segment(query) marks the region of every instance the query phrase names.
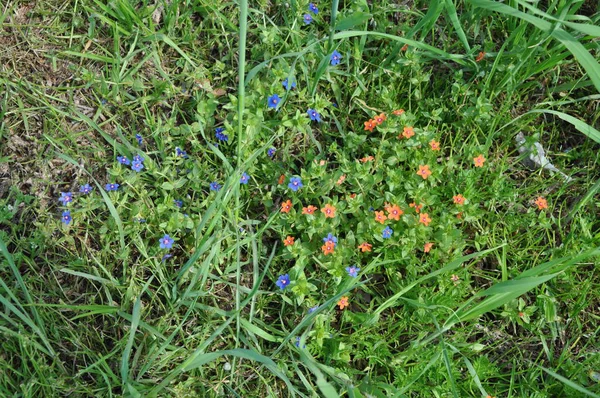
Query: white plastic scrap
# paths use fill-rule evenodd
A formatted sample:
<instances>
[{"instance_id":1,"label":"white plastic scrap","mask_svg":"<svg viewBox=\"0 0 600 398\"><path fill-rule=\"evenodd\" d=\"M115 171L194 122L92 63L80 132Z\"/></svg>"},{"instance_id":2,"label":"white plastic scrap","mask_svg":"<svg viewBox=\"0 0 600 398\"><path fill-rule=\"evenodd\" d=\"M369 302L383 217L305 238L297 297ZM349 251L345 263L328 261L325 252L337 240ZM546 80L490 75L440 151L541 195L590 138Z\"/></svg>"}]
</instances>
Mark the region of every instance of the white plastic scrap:
<instances>
[{"instance_id":1,"label":"white plastic scrap","mask_svg":"<svg viewBox=\"0 0 600 398\"><path fill-rule=\"evenodd\" d=\"M520 132L516 135L515 139L517 143L517 149L521 155L525 154L527 156L523 158L523 163L530 168L543 168L560 174L564 178L567 183L573 180L572 178L559 170L551 163L545 155L545 152L541 144L537 141L532 144L527 143L526 138L522 132Z\"/></svg>"}]
</instances>

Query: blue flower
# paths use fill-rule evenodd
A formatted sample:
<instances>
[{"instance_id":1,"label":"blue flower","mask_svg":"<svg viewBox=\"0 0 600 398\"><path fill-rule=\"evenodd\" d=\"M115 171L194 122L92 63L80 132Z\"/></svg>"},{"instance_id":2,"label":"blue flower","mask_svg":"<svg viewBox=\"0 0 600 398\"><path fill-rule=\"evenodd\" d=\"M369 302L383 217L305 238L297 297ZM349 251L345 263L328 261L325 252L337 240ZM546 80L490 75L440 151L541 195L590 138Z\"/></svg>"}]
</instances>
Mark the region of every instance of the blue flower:
<instances>
[{"instance_id":1,"label":"blue flower","mask_svg":"<svg viewBox=\"0 0 600 398\"><path fill-rule=\"evenodd\" d=\"M212 191L216 191L218 192L222 187L221 185L216 182L212 182L210 185L210 190Z\"/></svg>"},{"instance_id":2,"label":"blue flower","mask_svg":"<svg viewBox=\"0 0 600 398\"><path fill-rule=\"evenodd\" d=\"M330 242L334 243L334 247L337 247L338 239L331 233L329 233L324 239L323 237L323 242L325 243Z\"/></svg>"},{"instance_id":3,"label":"blue flower","mask_svg":"<svg viewBox=\"0 0 600 398\"><path fill-rule=\"evenodd\" d=\"M297 192L301 187L302 189L303 185L300 178L298 177L292 177L289 182L288 186L292 191Z\"/></svg>"},{"instance_id":4,"label":"blue flower","mask_svg":"<svg viewBox=\"0 0 600 398\"><path fill-rule=\"evenodd\" d=\"M223 132L225 129L221 127L215 129L215 135L218 140L227 142L229 137L228 136L228 135L223 133Z\"/></svg>"},{"instance_id":5,"label":"blue flower","mask_svg":"<svg viewBox=\"0 0 600 398\"><path fill-rule=\"evenodd\" d=\"M296 337L295 347L296 345L296 347L300 347L301 337L297 336L299 337ZM305 343L302 348L306 348L306 347Z\"/></svg>"},{"instance_id":6,"label":"blue flower","mask_svg":"<svg viewBox=\"0 0 600 398\"><path fill-rule=\"evenodd\" d=\"M333 65L334 66L339 64L342 58L342 55L336 50L334 50L332 54L330 59L331 65Z\"/></svg>"},{"instance_id":7,"label":"blue flower","mask_svg":"<svg viewBox=\"0 0 600 398\"><path fill-rule=\"evenodd\" d=\"M69 210L65 210L62 214L61 219L62 222L67 225L71 222L72 218Z\"/></svg>"},{"instance_id":8,"label":"blue flower","mask_svg":"<svg viewBox=\"0 0 600 398\"><path fill-rule=\"evenodd\" d=\"M276 148L270 148L267 153L268 156L272 158L274 157L276 150Z\"/></svg>"},{"instance_id":9,"label":"blue flower","mask_svg":"<svg viewBox=\"0 0 600 398\"><path fill-rule=\"evenodd\" d=\"M281 100L281 98L276 94L274 94L268 98L268 107L271 108L276 108L280 102Z\"/></svg>"},{"instance_id":10,"label":"blue flower","mask_svg":"<svg viewBox=\"0 0 600 398\"><path fill-rule=\"evenodd\" d=\"M317 15L319 11L317 7L314 3L310 3L308 8L310 12L312 12L316 15Z\"/></svg>"},{"instance_id":11,"label":"blue flower","mask_svg":"<svg viewBox=\"0 0 600 398\"><path fill-rule=\"evenodd\" d=\"M297 85L295 80L292 80L290 84L287 77L286 79L283 80L282 85L286 88L284 89L289 90L291 89L296 88Z\"/></svg>"},{"instance_id":12,"label":"blue flower","mask_svg":"<svg viewBox=\"0 0 600 398\"><path fill-rule=\"evenodd\" d=\"M81 186L79 192L85 194L89 194L94 189L88 184L84 184L86 185Z\"/></svg>"},{"instance_id":13,"label":"blue flower","mask_svg":"<svg viewBox=\"0 0 600 398\"><path fill-rule=\"evenodd\" d=\"M309 314L314 312L318 309L318 305L316 305L308 309L308 312Z\"/></svg>"},{"instance_id":14,"label":"blue flower","mask_svg":"<svg viewBox=\"0 0 600 398\"><path fill-rule=\"evenodd\" d=\"M131 169L137 172L140 172L144 167L143 163L142 162L134 161L133 163L132 161Z\"/></svg>"},{"instance_id":15,"label":"blue flower","mask_svg":"<svg viewBox=\"0 0 600 398\"><path fill-rule=\"evenodd\" d=\"M309 14L304 14L303 19L305 24L308 25L311 23L312 23L313 19L311 15Z\"/></svg>"},{"instance_id":16,"label":"blue flower","mask_svg":"<svg viewBox=\"0 0 600 398\"><path fill-rule=\"evenodd\" d=\"M133 159L134 162L144 162L145 159L139 155L135 155Z\"/></svg>"},{"instance_id":17,"label":"blue flower","mask_svg":"<svg viewBox=\"0 0 600 398\"><path fill-rule=\"evenodd\" d=\"M178 147L175 148L177 158L178 157L184 157L182 158L187 159L188 157L187 152L183 150Z\"/></svg>"},{"instance_id":18,"label":"blue flower","mask_svg":"<svg viewBox=\"0 0 600 398\"><path fill-rule=\"evenodd\" d=\"M184 201L180 200L175 199L174 202L174 203L178 208L182 208L183 204L183 202Z\"/></svg>"},{"instance_id":19,"label":"blue flower","mask_svg":"<svg viewBox=\"0 0 600 398\"><path fill-rule=\"evenodd\" d=\"M346 270L349 276L353 277L357 277L357 275L360 270L360 268L355 266L349 266L351 267L346 267Z\"/></svg>"},{"instance_id":20,"label":"blue flower","mask_svg":"<svg viewBox=\"0 0 600 398\"><path fill-rule=\"evenodd\" d=\"M160 248L163 249L171 249L173 245L174 241L175 240L168 235L169 234L165 234L160 240Z\"/></svg>"},{"instance_id":21,"label":"blue flower","mask_svg":"<svg viewBox=\"0 0 600 398\"><path fill-rule=\"evenodd\" d=\"M118 190L118 189L120 185L117 183L108 183L110 184L106 184L105 187L106 191L114 191Z\"/></svg>"},{"instance_id":22,"label":"blue flower","mask_svg":"<svg viewBox=\"0 0 600 398\"><path fill-rule=\"evenodd\" d=\"M393 231L389 226L385 226L387 227L383 230L382 237L385 239L390 238L393 233Z\"/></svg>"},{"instance_id":23,"label":"blue flower","mask_svg":"<svg viewBox=\"0 0 600 398\"><path fill-rule=\"evenodd\" d=\"M244 172L241 177L240 179L240 183L244 184L248 184L249 179L249 175L245 172Z\"/></svg>"},{"instance_id":24,"label":"blue flower","mask_svg":"<svg viewBox=\"0 0 600 398\"><path fill-rule=\"evenodd\" d=\"M136 134L135 137L138 143L138 145L140 145L141 146L143 142L142 136L140 134Z\"/></svg>"},{"instance_id":25,"label":"blue flower","mask_svg":"<svg viewBox=\"0 0 600 398\"><path fill-rule=\"evenodd\" d=\"M61 196L58 200L64 205L66 205L74 200L71 192L66 192L68 193L61 192Z\"/></svg>"},{"instance_id":26,"label":"blue flower","mask_svg":"<svg viewBox=\"0 0 600 398\"><path fill-rule=\"evenodd\" d=\"M120 164L126 165L130 165L130 161L127 157L123 156L119 156L118 155L117 160Z\"/></svg>"},{"instance_id":27,"label":"blue flower","mask_svg":"<svg viewBox=\"0 0 600 398\"><path fill-rule=\"evenodd\" d=\"M279 276L278 281L277 279L276 285L282 290L286 288L290 283L289 275L288 274L284 274L284 275Z\"/></svg>"},{"instance_id":28,"label":"blue flower","mask_svg":"<svg viewBox=\"0 0 600 398\"><path fill-rule=\"evenodd\" d=\"M172 255L167 253L168 254L163 255L162 260L161 258L161 262L165 262L167 259L172 257Z\"/></svg>"},{"instance_id":29,"label":"blue flower","mask_svg":"<svg viewBox=\"0 0 600 398\"><path fill-rule=\"evenodd\" d=\"M319 114L316 110L309 108L307 111L308 117L309 115L310 120L314 121L321 122L321 119Z\"/></svg>"}]
</instances>

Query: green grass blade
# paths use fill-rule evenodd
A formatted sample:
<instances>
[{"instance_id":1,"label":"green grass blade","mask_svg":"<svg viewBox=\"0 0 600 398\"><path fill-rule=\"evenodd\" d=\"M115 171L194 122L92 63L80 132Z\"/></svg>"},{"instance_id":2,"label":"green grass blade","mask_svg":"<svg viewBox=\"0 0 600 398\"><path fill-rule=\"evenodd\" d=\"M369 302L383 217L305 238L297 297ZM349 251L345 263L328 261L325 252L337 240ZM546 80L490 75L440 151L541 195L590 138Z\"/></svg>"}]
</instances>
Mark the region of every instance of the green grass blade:
<instances>
[{"instance_id":1,"label":"green grass blade","mask_svg":"<svg viewBox=\"0 0 600 398\"><path fill-rule=\"evenodd\" d=\"M597 61L582 44L569 33L559 28L555 29L551 23L527 13L520 11L505 4L488 0L468 0L468 2L474 5L490 11L495 11L524 20L532 24L561 42L565 46L567 50L571 52L588 74L598 91L600 92L600 65Z\"/></svg>"},{"instance_id":2,"label":"green grass blade","mask_svg":"<svg viewBox=\"0 0 600 398\"><path fill-rule=\"evenodd\" d=\"M456 269L464 262L496 250L503 246L498 246L498 247L467 255L454 260L444 267L420 278L407 286L384 302L384 303L372 313L377 316L378 316L386 309L396 304L400 297L401 297L417 285L440 274Z\"/></svg>"},{"instance_id":3,"label":"green grass blade","mask_svg":"<svg viewBox=\"0 0 600 398\"><path fill-rule=\"evenodd\" d=\"M542 366L536 365L537 367L541 369L548 374L553 377L560 381L567 386L575 390L594 398L600 398L600 395L596 394L593 392L566 378L555 372Z\"/></svg>"},{"instance_id":4,"label":"green grass blade","mask_svg":"<svg viewBox=\"0 0 600 398\"><path fill-rule=\"evenodd\" d=\"M121 362L120 374L123 385L128 384L129 379L130 365L129 361L131 352L135 338L135 335L140 323L141 315L141 295L145 292L155 277L151 277L146 283L139 294L134 304L131 319L131 328L129 332L129 336L124 350L123 350Z\"/></svg>"},{"instance_id":5,"label":"green grass blade","mask_svg":"<svg viewBox=\"0 0 600 398\"><path fill-rule=\"evenodd\" d=\"M571 124L579 131L596 142L600 144L600 131L599 131L590 125L581 120L562 112L551 110L545 109L540 110L532 110L528 112L523 115L535 113L550 113Z\"/></svg>"},{"instance_id":6,"label":"green grass blade","mask_svg":"<svg viewBox=\"0 0 600 398\"><path fill-rule=\"evenodd\" d=\"M457 34L467 53L471 53L471 49L464 31L462 28L460 21L458 17L456 8L454 4L453 0L445 0L445 7L447 11L450 20Z\"/></svg>"}]
</instances>

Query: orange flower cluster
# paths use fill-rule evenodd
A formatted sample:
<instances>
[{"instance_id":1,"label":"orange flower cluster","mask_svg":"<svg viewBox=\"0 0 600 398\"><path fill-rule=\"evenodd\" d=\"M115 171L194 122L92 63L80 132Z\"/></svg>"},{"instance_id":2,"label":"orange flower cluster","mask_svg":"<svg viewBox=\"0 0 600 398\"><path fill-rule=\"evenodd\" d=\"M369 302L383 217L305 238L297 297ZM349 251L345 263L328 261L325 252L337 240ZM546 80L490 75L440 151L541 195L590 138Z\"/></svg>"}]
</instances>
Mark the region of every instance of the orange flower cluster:
<instances>
[{"instance_id":1,"label":"orange flower cluster","mask_svg":"<svg viewBox=\"0 0 600 398\"><path fill-rule=\"evenodd\" d=\"M364 254L364 252L368 252L372 251L372 245L366 242L364 242L357 247L360 249Z\"/></svg>"},{"instance_id":2,"label":"orange flower cluster","mask_svg":"<svg viewBox=\"0 0 600 398\"><path fill-rule=\"evenodd\" d=\"M380 223L383 224L384 224L387 219L383 211L375 211L375 221Z\"/></svg>"},{"instance_id":3,"label":"orange flower cluster","mask_svg":"<svg viewBox=\"0 0 600 398\"><path fill-rule=\"evenodd\" d=\"M403 212L398 205L394 205L386 204L385 209L388 213L388 214L387 218L391 220L392 219L398 221L400 220L400 216L404 213Z\"/></svg>"},{"instance_id":4,"label":"orange flower cluster","mask_svg":"<svg viewBox=\"0 0 600 398\"><path fill-rule=\"evenodd\" d=\"M429 213L422 213L419 218L419 222L425 225L426 226L428 226L431 221L432 221L428 214Z\"/></svg>"},{"instance_id":5,"label":"orange flower cluster","mask_svg":"<svg viewBox=\"0 0 600 398\"><path fill-rule=\"evenodd\" d=\"M419 214L424 205L420 204L418 205L414 202L408 205L416 210L414 211L418 214Z\"/></svg>"},{"instance_id":6,"label":"orange flower cluster","mask_svg":"<svg viewBox=\"0 0 600 398\"><path fill-rule=\"evenodd\" d=\"M540 197L537 198L534 203L537 205L539 211L540 210L548 209L548 204L546 199L540 196Z\"/></svg>"},{"instance_id":7,"label":"orange flower cluster","mask_svg":"<svg viewBox=\"0 0 600 398\"><path fill-rule=\"evenodd\" d=\"M289 246L294 244L294 242L295 238L291 236L288 236L283 240L284 246Z\"/></svg>"},{"instance_id":8,"label":"orange flower cluster","mask_svg":"<svg viewBox=\"0 0 600 398\"><path fill-rule=\"evenodd\" d=\"M327 218L334 218L336 214L336 207L333 206L329 204L327 204L323 209L322 207L321 211L325 216Z\"/></svg>"},{"instance_id":9,"label":"orange flower cluster","mask_svg":"<svg viewBox=\"0 0 600 398\"><path fill-rule=\"evenodd\" d=\"M342 310L347 307L349 306L349 300L347 296L343 296L338 302L338 307L339 305L340 310Z\"/></svg>"},{"instance_id":10,"label":"orange flower cluster","mask_svg":"<svg viewBox=\"0 0 600 398\"><path fill-rule=\"evenodd\" d=\"M427 179L432 173L430 170L428 165L421 165L419 166L419 170L416 174L420 176L424 179Z\"/></svg>"},{"instance_id":11,"label":"orange flower cluster","mask_svg":"<svg viewBox=\"0 0 600 398\"><path fill-rule=\"evenodd\" d=\"M314 206L310 205L306 207L303 207L302 212L302 214L310 215L314 214L314 213L318 208Z\"/></svg>"},{"instance_id":12,"label":"orange flower cluster","mask_svg":"<svg viewBox=\"0 0 600 398\"><path fill-rule=\"evenodd\" d=\"M332 254L334 252L335 246L334 242L330 241L327 241L322 247L323 254L326 255Z\"/></svg>"},{"instance_id":13,"label":"orange flower cluster","mask_svg":"<svg viewBox=\"0 0 600 398\"><path fill-rule=\"evenodd\" d=\"M375 116L374 118L364 122L366 132L367 131L373 131L373 129L377 126L382 124L386 120L386 116L384 112L380 114Z\"/></svg>"},{"instance_id":14,"label":"orange flower cluster","mask_svg":"<svg viewBox=\"0 0 600 398\"><path fill-rule=\"evenodd\" d=\"M483 165L485 161L486 160L482 154L481 154L475 158L473 158L474 163L475 167L483 167Z\"/></svg>"},{"instance_id":15,"label":"orange flower cluster","mask_svg":"<svg viewBox=\"0 0 600 398\"><path fill-rule=\"evenodd\" d=\"M415 135L414 130L414 128L409 126L410 127L404 127L403 132L398 138L401 138L401 136L407 139L408 139Z\"/></svg>"},{"instance_id":16,"label":"orange flower cluster","mask_svg":"<svg viewBox=\"0 0 600 398\"><path fill-rule=\"evenodd\" d=\"M466 199L465 198L462 194L458 194L458 195L453 196L453 200L454 204L461 205L463 205L464 204Z\"/></svg>"},{"instance_id":17,"label":"orange flower cluster","mask_svg":"<svg viewBox=\"0 0 600 398\"><path fill-rule=\"evenodd\" d=\"M281 212L284 213L289 213L292 208L292 204L291 200L287 200L287 201L282 203L281 206Z\"/></svg>"}]
</instances>

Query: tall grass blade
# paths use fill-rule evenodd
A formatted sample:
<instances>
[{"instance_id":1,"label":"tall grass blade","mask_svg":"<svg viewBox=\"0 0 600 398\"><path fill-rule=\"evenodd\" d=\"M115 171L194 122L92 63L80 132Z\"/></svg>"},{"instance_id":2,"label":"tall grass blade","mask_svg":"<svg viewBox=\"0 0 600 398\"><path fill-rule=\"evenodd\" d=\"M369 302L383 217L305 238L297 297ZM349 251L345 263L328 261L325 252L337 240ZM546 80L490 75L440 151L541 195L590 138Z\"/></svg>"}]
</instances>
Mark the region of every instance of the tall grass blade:
<instances>
[{"instance_id":1,"label":"tall grass blade","mask_svg":"<svg viewBox=\"0 0 600 398\"><path fill-rule=\"evenodd\" d=\"M557 116L561 119L571 124L579 131L596 142L600 144L600 131L599 131L590 125L581 120L562 112L552 110L544 109L539 110L532 110L524 114L523 116L534 113L547 113L552 114Z\"/></svg>"},{"instance_id":2,"label":"tall grass blade","mask_svg":"<svg viewBox=\"0 0 600 398\"><path fill-rule=\"evenodd\" d=\"M536 365L545 372L563 383L567 386L575 390L594 398L600 398L600 395L596 394L593 392L576 383L553 371L542 366Z\"/></svg>"},{"instance_id":3,"label":"tall grass blade","mask_svg":"<svg viewBox=\"0 0 600 398\"><path fill-rule=\"evenodd\" d=\"M571 52L588 74L598 91L600 92L600 65L597 61L583 45L569 33L561 29L554 26L549 22L524 12L518 10L505 4L488 0L466 0L470 3L478 7L491 11L496 11L506 15L515 17L521 19L530 23L559 41Z\"/></svg>"}]
</instances>

